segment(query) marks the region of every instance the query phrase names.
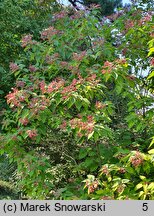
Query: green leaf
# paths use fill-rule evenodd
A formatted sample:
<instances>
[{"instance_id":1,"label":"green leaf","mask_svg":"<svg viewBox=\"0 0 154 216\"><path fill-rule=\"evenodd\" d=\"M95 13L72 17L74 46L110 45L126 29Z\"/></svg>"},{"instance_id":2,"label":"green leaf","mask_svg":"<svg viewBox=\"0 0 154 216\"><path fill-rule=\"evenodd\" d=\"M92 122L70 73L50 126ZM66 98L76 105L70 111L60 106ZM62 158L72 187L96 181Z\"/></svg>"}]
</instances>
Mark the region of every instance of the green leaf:
<instances>
[{"instance_id":1,"label":"green leaf","mask_svg":"<svg viewBox=\"0 0 154 216\"><path fill-rule=\"evenodd\" d=\"M21 116L22 116L22 118L28 117L30 112L28 109L24 109Z\"/></svg>"},{"instance_id":2,"label":"green leaf","mask_svg":"<svg viewBox=\"0 0 154 216\"><path fill-rule=\"evenodd\" d=\"M93 136L94 132L95 131L91 131L93 132L88 135L88 140Z\"/></svg>"},{"instance_id":3,"label":"green leaf","mask_svg":"<svg viewBox=\"0 0 154 216\"><path fill-rule=\"evenodd\" d=\"M88 179L92 181L96 180L95 179L95 176L93 175L87 175Z\"/></svg>"},{"instance_id":4,"label":"green leaf","mask_svg":"<svg viewBox=\"0 0 154 216\"><path fill-rule=\"evenodd\" d=\"M150 189L154 190L154 182L153 182L148 185L148 189Z\"/></svg>"},{"instance_id":5,"label":"green leaf","mask_svg":"<svg viewBox=\"0 0 154 216\"><path fill-rule=\"evenodd\" d=\"M128 179L122 179L122 183L127 183L131 181Z\"/></svg>"},{"instance_id":6,"label":"green leaf","mask_svg":"<svg viewBox=\"0 0 154 216\"><path fill-rule=\"evenodd\" d=\"M98 163L93 163L90 167L90 172L92 172L96 170L97 170L98 167Z\"/></svg>"},{"instance_id":7,"label":"green leaf","mask_svg":"<svg viewBox=\"0 0 154 216\"><path fill-rule=\"evenodd\" d=\"M154 143L154 137L152 137L152 140L149 146L149 149Z\"/></svg>"},{"instance_id":8,"label":"green leaf","mask_svg":"<svg viewBox=\"0 0 154 216\"><path fill-rule=\"evenodd\" d=\"M100 189L101 190L96 191L96 194L101 195L105 194L104 193L104 190Z\"/></svg>"},{"instance_id":9,"label":"green leaf","mask_svg":"<svg viewBox=\"0 0 154 216\"><path fill-rule=\"evenodd\" d=\"M90 157L86 158L86 159L84 163L85 167L86 167L90 168L94 162L91 157Z\"/></svg>"},{"instance_id":10,"label":"green leaf","mask_svg":"<svg viewBox=\"0 0 154 216\"><path fill-rule=\"evenodd\" d=\"M148 55L148 57L152 55L154 52L154 47L153 47L151 48L150 49Z\"/></svg>"},{"instance_id":11,"label":"green leaf","mask_svg":"<svg viewBox=\"0 0 154 216\"><path fill-rule=\"evenodd\" d=\"M85 149L80 149L79 155L79 159L82 159L86 157L87 155L87 150Z\"/></svg>"},{"instance_id":12,"label":"green leaf","mask_svg":"<svg viewBox=\"0 0 154 216\"><path fill-rule=\"evenodd\" d=\"M152 149L147 152L150 154L154 154L154 149Z\"/></svg>"},{"instance_id":13,"label":"green leaf","mask_svg":"<svg viewBox=\"0 0 154 216\"><path fill-rule=\"evenodd\" d=\"M94 138L95 142L97 142L99 138L99 133L96 131L94 131Z\"/></svg>"},{"instance_id":14,"label":"green leaf","mask_svg":"<svg viewBox=\"0 0 154 216\"><path fill-rule=\"evenodd\" d=\"M141 180L146 180L146 177L144 176L140 176L142 175L139 176Z\"/></svg>"},{"instance_id":15,"label":"green leaf","mask_svg":"<svg viewBox=\"0 0 154 216\"><path fill-rule=\"evenodd\" d=\"M140 183L136 185L135 190L137 190L143 187L143 185L144 184Z\"/></svg>"},{"instance_id":16,"label":"green leaf","mask_svg":"<svg viewBox=\"0 0 154 216\"><path fill-rule=\"evenodd\" d=\"M75 102L74 98L70 97L72 98L69 98L69 100L67 104L67 107L70 108L72 107Z\"/></svg>"},{"instance_id":17,"label":"green leaf","mask_svg":"<svg viewBox=\"0 0 154 216\"><path fill-rule=\"evenodd\" d=\"M147 78L148 79L152 78L153 76L154 78L154 71L152 71Z\"/></svg>"},{"instance_id":18,"label":"green leaf","mask_svg":"<svg viewBox=\"0 0 154 216\"><path fill-rule=\"evenodd\" d=\"M126 170L127 172L131 174L135 174L135 170L131 167L127 167Z\"/></svg>"},{"instance_id":19,"label":"green leaf","mask_svg":"<svg viewBox=\"0 0 154 216\"><path fill-rule=\"evenodd\" d=\"M140 191L139 193L139 197L141 197L144 193L144 191Z\"/></svg>"},{"instance_id":20,"label":"green leaf","mask_svg":"<svg viewBox=\"0 0 154 216\"><path fill-rule=\"evenodd\" d=\"M82 106L82 103L79 101L75 101L75 105L78 110L79 112Z\"/></svg>"}]
</instances>

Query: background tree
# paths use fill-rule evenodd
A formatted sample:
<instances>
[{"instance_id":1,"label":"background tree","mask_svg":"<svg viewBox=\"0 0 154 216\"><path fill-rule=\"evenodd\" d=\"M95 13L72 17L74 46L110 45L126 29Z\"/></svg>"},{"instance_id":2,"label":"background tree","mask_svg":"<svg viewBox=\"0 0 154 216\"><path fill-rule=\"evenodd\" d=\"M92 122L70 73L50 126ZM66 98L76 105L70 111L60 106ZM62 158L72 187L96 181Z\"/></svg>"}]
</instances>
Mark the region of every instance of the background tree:
<instances>
[{"instance_id":1,"label":"background tree","mask_svg":"<svg viewBox=\"0 0 154 216\"><path fill-rule=\"evenodd\" d=\"M69 0L69 1L73 6L77 8L77 3L78 3L82 4L88 7L93 4L100 5L101 9L100 11L102 15L110 15L114 13L117 8L122 7L122 0Z\"/></svg>"}]
</instances>

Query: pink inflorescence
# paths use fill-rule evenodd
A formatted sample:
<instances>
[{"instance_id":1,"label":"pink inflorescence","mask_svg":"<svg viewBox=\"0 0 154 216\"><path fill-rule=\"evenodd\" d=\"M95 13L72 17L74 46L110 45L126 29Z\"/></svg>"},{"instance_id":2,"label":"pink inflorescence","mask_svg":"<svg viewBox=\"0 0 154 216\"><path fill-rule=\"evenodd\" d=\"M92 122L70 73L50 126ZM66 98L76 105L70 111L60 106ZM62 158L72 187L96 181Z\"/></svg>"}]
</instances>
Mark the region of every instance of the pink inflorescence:
<instances>
[{"instance_id":1,"label":"pink inflorescence","mask_svg":"<svg viewBox=\"0 0 154 216\"><path fill-rule=\"evenodd\" d=\"M102 109L107 106L106 105L106 104L101 103L103 102L97 101L96 100L95 107L97 109Z\"/></svg>"},{"instance_id":2,"label":"pink inflorescence","mask_svg":"<svg viewBox=\"0 0 154 216\"><path fill-rule=\"evenodd\" d=\"M102 74L109 73L111 73L112 70L114 65L112 62L106 61L102 67Z\"/></svg>"},{"instance_id":3,"label":"pink inflorescence","mask_svg":"<svg viewBox=\"0 0 154 216\"><path fill-rule=\"evenodd\" d=\"M141 154L139 154L141 153L137 151L134 156L133 155L130 159L130 163L131 161L132 166L137 167L143 163L143 158Z\"/></svg>"},{"instance_id":4,"label":"pink inflorescence","mask_svg":"<svg viewBox=\"0 0 154 216\"><path fill-rule=\"evenodd\" d=\"M21 102L25 101L25 97L26 97L25 93L20 91L16 88L12 88L13 91L9 93L6 97L7 101L7 103L12 105L14 107L18 107L22 104L19 102Z\"/></svg>"},{"instance_id":5,"label":"pink inflorescence","mask_svg":"<svg viewBox=\"0 0 154 216\"><path fill-rule=\"evenodd\" d=\"M65 82L63 79L59 79L52 81L48 86L47 91L48 93L52 93L52 92L57 90L64 86Z\"/></svg>"},{"instance_id":6,"label":"pink inflorescence","mask_svg":"<svg viewBox=\"0 0 154 216\"><path fill-rule=\"evenodd\" d=\"M11 71L14 72L18 70L19 70L19 66L15 63L11 62L9 66Z\"/></svg>"},{"instance_id":7,"label":"pink inflorescence","mask_svg":"<svg viewBox=\"0 0 154 216\"><path fill-rule=\"evenodd\" d=\"M38 135L36 130L34 129L30 130L27 130L26 133L27 133L29 138L33 139Z\"/></svg>"},{"instance_id":8,"label":"pink inflorescence","mask_svg":"<svg viewBox=\"0 0 154 216\"><path fill-rule=\"evenodd\" d=\"M21 41L21 45L23 48L30 44L33 44L32 37L32 35L28 34L30 35L24 35L26 36L22 37Z\"/></svg>"},{"instance_id":9,"label":"pink inflorescence","mask_svg":"<svg viewBox=\"0 0 154 216\"><path fill-rule=\"evenodd\" d=\"M35 72L37 69L35 66L31 65L29 65L29 71L31 72Z\"/></svg>"},{"instance_id":10,"label":"pink inflorescence","mask_svg":"<svg viewBox=\"0 0 154 216\"><path fill-rule=\"evenodd\" d=\"M53 27L51 25L50 27L46 29L41 32L41 39L44 40L50 39L53 35L55 35L59 33L60 32Z\"/></svg>"},{"instance_id":11,"label":"pink inflorescence","mask_svg":"<svg viewBox=\"0 0 154 216\"><path fill-rule=\"evenodd\" d=\"M28 118L22 118L18 120L20 121L22 125L26 126L29 122Z\"/></svg>"},{"instance_id":12,"label":"pink inflorescence","mask_svg":"<svg viewBox=\"0 0 154 216\"><path fill-rule=\"evenodd\" d=\"M72 129L78 128L78 136L82 136L82 132L83 133L86 135L88 135L92 133L93 132L95 123L93 119L93 116L88 115L90 116L87 117L87 121L83 122L82 119L76 118L73 119L69 122Z\"/></svg>"},{"instance_id":13,"label":"pink inflorescence","mask_svg":"<svg viewBox=\"0 0 154 216\"><path fill-rule=\"evenodd\" d=\"M153 66L154 66L154 58L152 58L150 62L150 65Z\"/></svg>"}]
</instances>

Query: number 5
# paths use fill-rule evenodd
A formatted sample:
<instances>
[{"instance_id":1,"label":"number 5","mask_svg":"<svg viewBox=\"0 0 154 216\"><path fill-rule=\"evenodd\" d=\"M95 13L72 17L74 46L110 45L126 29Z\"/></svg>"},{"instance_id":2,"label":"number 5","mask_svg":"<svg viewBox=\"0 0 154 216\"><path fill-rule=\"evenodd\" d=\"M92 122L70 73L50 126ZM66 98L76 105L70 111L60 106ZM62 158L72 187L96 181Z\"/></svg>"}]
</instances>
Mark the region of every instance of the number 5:
<instances>
[{"instance_id":1,"label":"number 5","mask_svg":"<svg viewBox=\"0 0 154 216\"><path fill-rule=\"evenodd\" d=\"M143 203L142 209L143 211L147 211L148 209L148 203Z\"/></svg>"}]
</instances>

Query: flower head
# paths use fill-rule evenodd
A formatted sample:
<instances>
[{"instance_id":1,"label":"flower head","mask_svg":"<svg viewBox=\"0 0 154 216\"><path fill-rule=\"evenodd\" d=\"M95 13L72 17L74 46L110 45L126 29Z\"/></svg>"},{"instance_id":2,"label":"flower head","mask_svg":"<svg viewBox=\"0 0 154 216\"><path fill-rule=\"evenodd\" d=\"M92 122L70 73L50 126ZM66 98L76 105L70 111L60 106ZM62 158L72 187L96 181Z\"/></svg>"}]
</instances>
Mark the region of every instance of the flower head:
<instances>
[{"instance_id":1,"label":"flower head","mask_svg":"<svg viewBox=\"0 0 154 216\"><path fill-rule=\"evenodd\" d=\"M28 134L29 138L33 139L38 135L36 130L34 129L30 130L27 130L26 133Z\"/></svg>"},{"instance_id":2,"label":"flower head","mask_svg":"<svg viewBox=\"0 0 154 216\"><path fill-rule=\"evenodd\" d=\"M133 155L130 159L130 161L133 167L134 165L135 169L137 167L143 163L143 158L141 154L139 154L141 153L137 151L134 156Z\"/></svg>"},{"instance_id":3,"label":"flower head","mask_svg":"<svg viewBox=\"0 0 154 216\"><path fill-rule=\"evenodd\" d=\"M32 40L32 35L28 34L29 35L24 35L26 36L22 37L21 41L21 45L23 48L27 46L28 44L32 44L33 43Z\"/></svg>"},{"instance_id":4,"label":"flower head","mask_svg":"<svg viewBox=\"0 0 154 216\"><path fill-rule=\"evenodd\" d=\"M35 66L31 65L29 65L29 71L31 72L35 72L37 69Z\"/></svg>"},{"instance_id":5,"label":"flower head","mask_svg":"<svg viewBox=\"0 0 154 216\"><path fill-rule=\"evenodd\" d=\"M26 126L29 122L28 118L22 118L18 120L20 121L22 125Z\"/></svg>"},{"instance_id":6,"label":"flower head","mask_svg":"<svg viewBox=\"0 0 154 216\"><path fill-rule=\"evenodd\" d=\"M14 72L18 70L19 70L19 66L15 63L11 62L9 66L11 71Z\"/></svg>"}]
</instances>

